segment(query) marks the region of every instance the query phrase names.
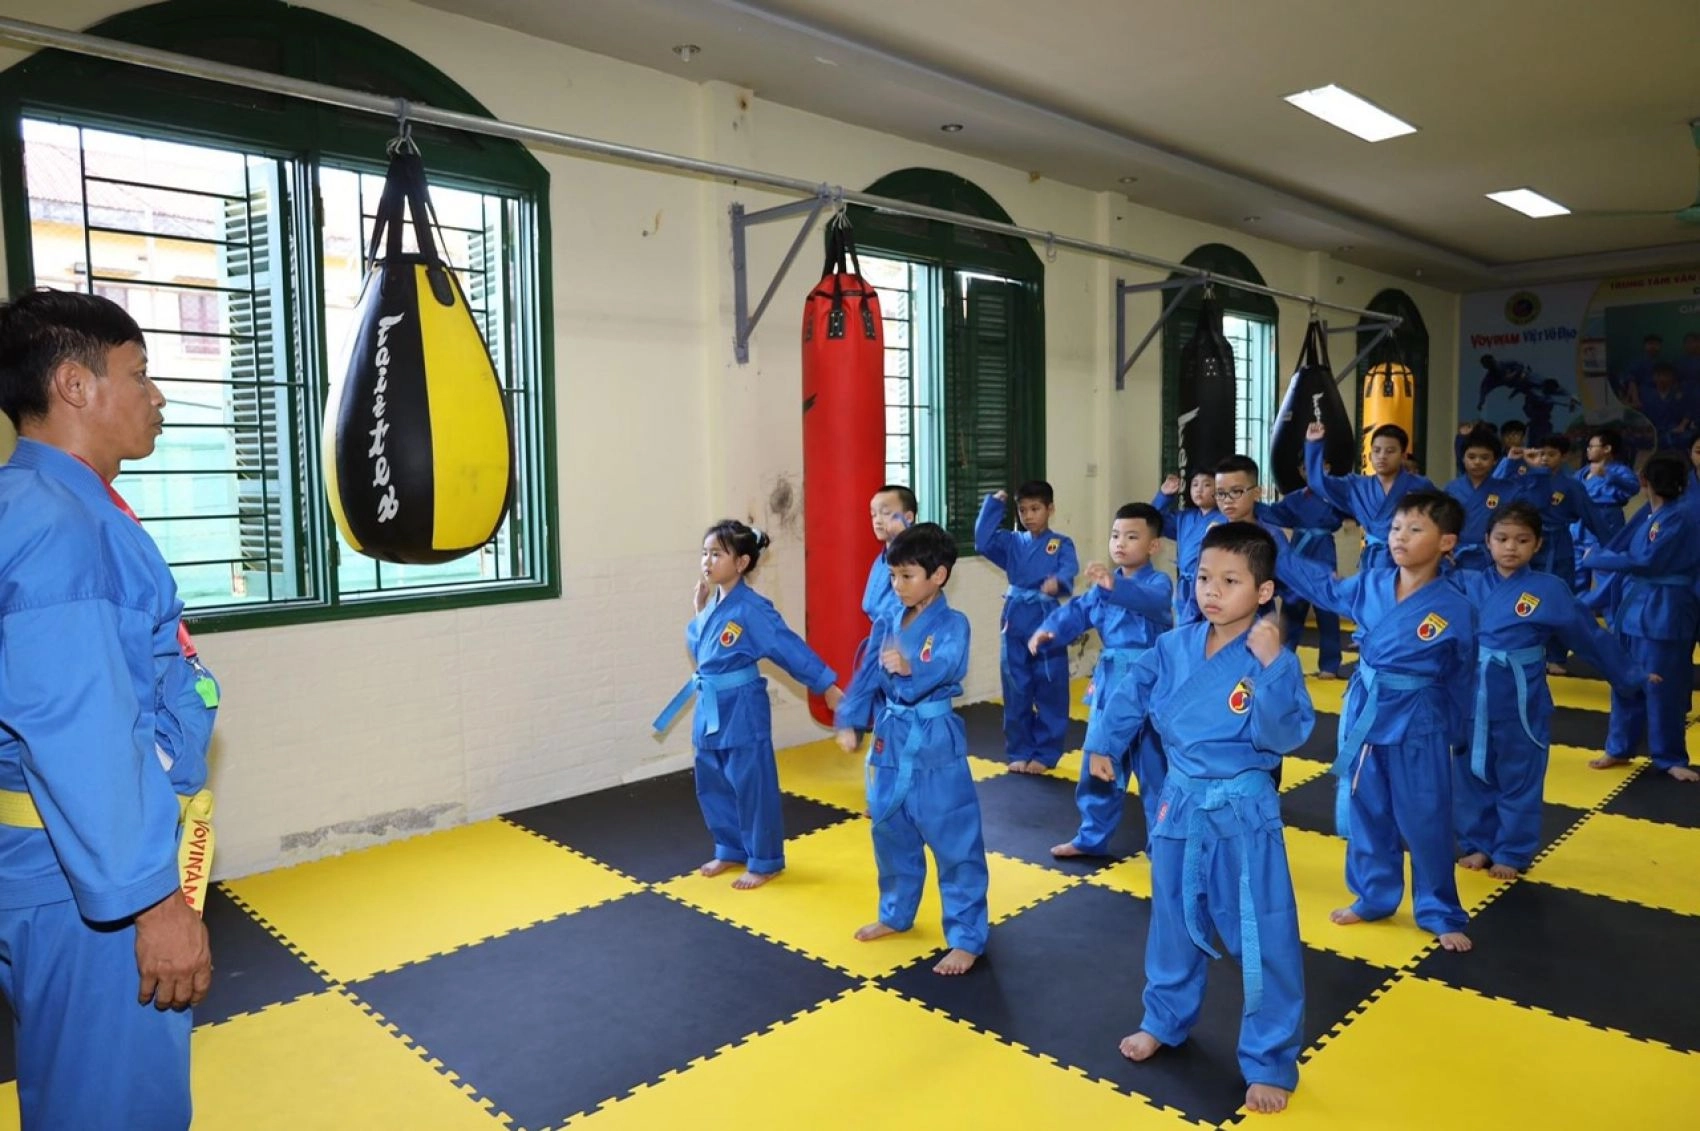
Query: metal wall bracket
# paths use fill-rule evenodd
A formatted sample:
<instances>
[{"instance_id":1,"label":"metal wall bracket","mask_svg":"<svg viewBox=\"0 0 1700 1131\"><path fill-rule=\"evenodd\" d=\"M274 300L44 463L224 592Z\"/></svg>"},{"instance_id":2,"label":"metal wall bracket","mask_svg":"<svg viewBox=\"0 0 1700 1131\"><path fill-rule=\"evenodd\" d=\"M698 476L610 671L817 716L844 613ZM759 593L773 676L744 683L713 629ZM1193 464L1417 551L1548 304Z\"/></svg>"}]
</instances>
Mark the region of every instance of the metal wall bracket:
<instances>
[{"instance_id":1,"label":"metal wall bracket","mask_svg":"<svg viewBox=\"0 0 1700 1131\"><path fill-rule=\"evenodd\" d=\"M1365 347L1343 367L1339 370L1336 380L1337 384L1343 383L1350 372L1356 367L1385 340L1392 334L1399 321L1395 321L1379 325L1363 324L1357 326L1342 328L1341 332L1347 330L1364 330L1375 329L1375 335Z\"/></svg>"},{"instance_id":2,"label":"metal wall bracket","mask_svg":"<svg viewBox=\"0 0 1700 1131\"><path fill-rule=\"evenodd\" d=\"M1144 284L1129 284L1121 278L1117 279L1115 327L1115 387L1118 391L1124 388L1127 374L1171 315L1192 292L1210 282L1210 276L1201 275ZM1129 356L1126 347L1127 319L1126 297L1149 291L1176 291L1159 316Z\"/></svg>"},{"instance_id":3,"label":"metal wall bracket","mask_svg":"<svg viewBox=\"0 0 1700 1131\"><path fill-rule=\"evenodd\" d=\"M734 203L730 208L733 266L735 331L733 346L737 364L748 364L750 337L827 205L833 202L833 194L829 186L822 186L819 195L813 198L746 214L743 204ZM746 232L750 225L775 221L806 213L806 218L760 300L752 312L749 307L747 248Z\"/></svg>"}]
</instances>

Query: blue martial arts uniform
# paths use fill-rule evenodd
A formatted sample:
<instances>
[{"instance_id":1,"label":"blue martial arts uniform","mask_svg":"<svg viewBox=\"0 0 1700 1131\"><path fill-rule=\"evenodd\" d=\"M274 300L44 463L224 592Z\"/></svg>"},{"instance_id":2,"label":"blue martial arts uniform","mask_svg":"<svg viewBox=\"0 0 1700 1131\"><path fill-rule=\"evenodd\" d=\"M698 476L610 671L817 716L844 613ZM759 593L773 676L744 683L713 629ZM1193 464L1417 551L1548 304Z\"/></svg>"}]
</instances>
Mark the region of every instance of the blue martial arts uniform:
<instances>
[{"instance_id":1,"label":"blue martial arts uniform","mask_svg":"<svg viewBox=\"0 0 1700 1131\"><path fill-rule=\"evenodd\" d=\"M784 869L781 799L772 740L770 704L757 662L767 658L815 694L822 694L837 680L836 674L790 629L769 600L740 581L706 607L687 625L686 640L697 670L653 724L663 731L694 698L695 786L703 816L715 843L715 859L744 864L749 872L768 875Z\"/></svg>"},{"instance_id":2,"label":"blue martial arts uniform","mask_svg":"<svg viewBox=\"0 0 1700 1131\"><path fill-rule=\"evenodd\" d=\"M1237 1056L1246 1082L1293 1090L1297 1083L1297 1057L1303 1046L1303 959L1274 774L1284 754L1302 745L1314 728L1314 713L1296 657L1284 649L1267 669L1248 649L1244 633L1206 657L1210 624L1201 621L1167 633L1147 652L1089 728L1086 751L1119 752L1147 721L1156 728L1170 762L1152 835L1152 913L1147 946L1144 1015L1139 1027L1167 1046L1183 1042L1200 1015L1213 934L1240 963L1246 995Z\"/></svg>"},{"instance_id":3,"label":"blue martial arts uniform","mask_svg":"<svg viewBox=\"0 0 1700 1131\"><path fill-rule=\"evenodd\" d=\"M1601 516L1583 485L1567 473L1508 459L1501 462L1495 474L1507 478L1516 477L1523 488L1522 498L1540 509L1543 527L1543 540L1532 564L1534 568L1557 576L1574 589L1575 583L1575 551L1571 534L1572 524L1587 528L1602 542L1608 541L1620 526ZM1563 664L1569 656L1561 640L1555 636L1548 641L1547 663Z\"/></svg>"},{"instance_id":4,"label":"blue martial arts uniform","mask_svg":"<svg viewBox=\"0 0 1700 1131\"><path fill-rule=\"evenodd\" d=\"M1171 540L1176 548L1177 576L1175 586L1175 624L1182 625L1202 619L1196 601L1195 581L1204 536L1211 527L1228 521L1218 509L1202 510L1194 508L1179 509L1179 495L1166 495L1160 491L1152 498L1151 505L1164 516L1163 536Z\"/></svg>"},{"instance_id":5,"label":"blue martial arts uniform","mask_svg":"<svg viewBox=\"0 0 1700 1131\"><path fill-rule=\"evenodd\" d=\"M1110 589L1094 583L1084 593L1048 615L1040 630L1053 633L1057 643L1066 646L1095 627L1103 645L1092 677L1091 710L1096 717L1142 655L1173 622L1173 581L1148 563L1128 575L1117 569ZM1153 732L1145 727L1117 757L1118 773L1116 782L1104 782L1090 775L1084 759L1075 795L1082 822L1072 842L1075 848L1088 855L1104 855L1120 821L1127 781L1136 780L1148 830L1153 827L1164 770L1163 754Z\"/></svg>"},{"instance_id":6,"label":"blue martial arts uniform","mask_svg":"<svg viewBox=\"0 0 1700 1131\"><path fill-rule=\"evenodd\" d=\"M1342 515L1328 501L1307 486L1286 496L1267 509L1271 520L1291 530L1291 547L1298 554L1325 567L1332 573L1338 569L1337 553L1334 535L1343 525ZM1337 674L1342 661L1342 641L1339 615L1288 593L1282 604L1285 644L1290 649L1296 649L1307 617L1314 611L1319 633L1319 672Z\"/></svg>"},{"instance_id":7,"label":"blue martial arts uniform","mask_svg":"<svg viewBox=\"0 0 1700 1131\"><path fill-rule=\"evenodd\" d=\"M1465 520L1453 554L1454 565L1461 570L1478 571L1490 569L1492 564L1486 546L1488 529L1497 508L1522 499L1524 485L1515 480L1490 475L1479 485L1473 485L1467 477L1462 475L1447 484L1446 493L1458 501L1464 509Z\"/></svg>"},{"instance_id":8,"label":"blue martial arts uniform","mask_svg":"<svg viewBox=\"0 0 1700 1131\"><path fill-rule=\"evenodd\" d=\"M29 793L43 828L0 826L0 983L15 1016L19 1102L24 1127L182 1129L190 1123L189 1045L192 1013L139 1004L133 916L178 891L179 801L159 750L169 744L180 776L204 775L205 745L196 748L205 716L181 708L182 721L161 720L160 703L179 704L182 656L176 637L182 606L166 562L142 528L115 506L97 472L61 450L22 438L0 477L0 790Z\"/></svg>"},{"instance_id":9,"label":"blue martial arts uniform","mask_svg":"<svg viewBox=\"0 0 1700 1131\"><path fill-rule=\"evenodd\" d=\"M967 759L965 727L951 704L960 693L969 658L970 628L967 616L951 608L942 591L905 626L906 608L889 614L880 634L887 647L895 645L912 668L908 676L886 672L879 655L870 650L840 705L835 719L840 729L873 727L874 739L866 763L868 803L879 886L879 922L900 932L912 927L927 876L926 849L931 849L938 869L945 938L950 946L977 955L984 953L989 927L987 893L989 876L978 801Z\"/></svg>"},{"instance_id":10,"label":"blue martial arts uniform","mask_svg":"<svg viewBox=\"0 0 1700 1131\"><path fill-rule=\"evenodd\" d=\"M1649 673L1657 673L1663 682L1648 685L1645 695L1621 695L1614 687L1606 755L1617 758L1631 758L1644 734L1652 763L1660 771L1687 764L1685 725L1692 694L1694 640L1700 619L1700 599L1696 595L1696 577L1700 570L1700 513L1691 507L1666 502L1656 512L1646 505L1625 532L1626 549L1596 549L1586 562L1594 571L1608 571L1621 577L1621 600L1613 624L1618 638L1632 658Z\"/></svg>"},{"instance_id":11,"label":"blue martial arts uniform","mask_svg":"<svg viewBox=\"0 0 1700 1131\"><path fill-rule=\"evenodd\" d=\"M1364 531L1365 544L1358 567L1360 572L1392 564L1387 552L1387 537L1401 498L1411 490L1437 490L1428 478L1401 470L1390 489L1384 489L1378 477L1373 475L1351 474L1336 476L1325 474L1324 441L1318 440L1305 443L1306 476L1309 487L1339 511L1353 518Z\"/></svg>"},{"instance_id":12,"label":"blue martial arts uniform","mask_svg":"<svg viewBox=\"0 0 1700 1131\"><path fill-rule=\"evenodd\" d=\"M1463 853L1482 852L1495 864L1526 870L1539 847L1544 779L1548 763L1553 705L1545 669L1545 644L1554 635L1609 677L1618 691L1633 695L1646 679L1616 640L1603 631L1560 578L1525 567L1506 578L1496 568L1458 573L1456 580L1477 611L1477 655L1468 757L1453 758L1455 827Z\"/></svg>"},{"instance_id":13,"label":"blue martial arts uniform","mask_svg":"<svg viewBox=\"0 0 1700 1131\"><path fill-rule=\"evenodd\" d=\"M1003 695L1006 759L1010 762L1038 761L1049 769L1059 762L1068 719L1069 669L1065 647L1049 644L1034 655L1028 652L1027 642L1049 613L1072 591L1079 564L1072 539L1049 530L1038 535L1003 528L1005 504L994 495L986 496L975 526L975 546L980 554L1007 573L1008 582L1002 614L1001 677ZM1057 581L1058 597L1045 594L1040 588L1049 579Z\"/></svg>"},{"instance_id":14,"label":"blue martial arts uniform","mask_svg":"<svg viewBox=\"0 0 1700 1131\"><path fill-rule=\"evenodd\" d=\"M1338 582L1313 563L1284 554L1276 568L1297 592L1356 621L1361 654L1344 699L1335 772L1340 779L1339 830L1348 840L1346 880L1357 899L1351 909L1365 922L1385 918L1395 913L1404 895L1404 843L1410 851L1415 919L1422 928L1437 934L1461 930L1467 921L1457 893L1452 836L1451 750L1465 741L1475 661L1475 610L1448 574L1397 600L1398 568L1368 570Z\"/></svg>"},{"instance_id":15,"label":"blue martial arts uniform","mask_svg":"<svg viewBox=\"0 0 1700 1131\"><path fill-rule=\"evenodd\" d=\"M1640 491L1639 479L1634 469L1627 464L1614 461L1607 464L1605 475L1593 475L1591 465L1582 474L1575 477L1587 493L1598 517L1609 533L1605 538L1598 537L1579 520L1571 526L1571 534L1574 546L1576 585L1577 592L1584 593L1593 588L1592 570L1583 568L1581 560L1588 550L1604 544L1626 525L1623 509Z\"/></svg>"}]
</instances>

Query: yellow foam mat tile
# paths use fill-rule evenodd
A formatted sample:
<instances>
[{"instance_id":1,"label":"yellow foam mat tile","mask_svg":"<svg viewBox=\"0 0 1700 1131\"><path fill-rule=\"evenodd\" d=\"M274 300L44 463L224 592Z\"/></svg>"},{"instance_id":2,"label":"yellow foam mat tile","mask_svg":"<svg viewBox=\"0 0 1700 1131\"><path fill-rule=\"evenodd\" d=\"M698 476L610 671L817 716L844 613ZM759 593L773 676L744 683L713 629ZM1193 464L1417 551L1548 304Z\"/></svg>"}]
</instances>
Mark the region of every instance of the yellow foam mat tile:
<instances>
[{"instance_id":1,"label":"yellow foam mat tile","mask_svg":"<svg viewBox=\"0 0 1700 1131\"><path fill-rule=\"evenodd\" d=\"M1393 1131L1408 1128L1675 1128L1695 1125L1694 1097L1700 1094L1700 1055L1681 1053L1422 979L1405 978L1300 1067L1300 1086L1281 1122L1282 1129L1354 1127Z\"/></svg>"},{"instance_id":2,"label":"yellow foam mat tile","mask_svg":"<svg viewBox=\"0 0 1700 1131\"><path fill-rule=\"evenodd\" d=\"M1144 852L1092 873L1086 877L1089 882L1141 898L1151 898L1151 869L1149 859Z\"/></svg>"},{"instance_id":3,"label":"yellow foam mat tile","mask_svg":"<svg viewBox=\"0 0 1700 1131\"><path fill-rule=\"evenodd\" d=\"M777 754L777 763L781 787L784 791L859 813L865 811L865 776L866 740L856 753L847 754L831 739L782 750Z\"/></svg>"},{"instance_id":4,"label":"yellow foam mat tile","mask_svg":"<svg viewBox=\"0 0 1700 1131\"><path fill-rule=\"evenodd\" d=\"M1351 905L1354 898L1344 883L1345 840L1291 827L1283 831L1299 910L1300 937L1308 945L1383 966L1396 968L1408 963L1434 941L1434 935L1417 927L1412 914L1407 863L1407 892L1399 910L1387 920L1343 926L1335 924L1328 918L1334 909ZM1467 911L1479 908L1503 885L1486 874L1458 869L1457 878L1461 902Z\"/></svg>"},{"instance_id":5,"label":"yellow foam mat tile","mask_svg":"<svg viewBox=\"0 0 1700 1131\"><path fill-rule=\"evenodd\" d=\"M1555 706L1608 713L1611 707L1611 687L1603 680L1548 675L1548 684Z\"/></svg>"},{"instance_id":6,"label":"yellow foam mat tile","mask_svg":"<svg viewBox=\"0 0 1700 1131\"><path fill-rule=\"evenodd\" d=\"M927 882L913 929L864 944L852 938L856 929L878 919L878 889L869 820L853 820L786 841L787 868L780 878L752 891L735 891L725 877L705 878L692 872L660 886L662 891L686 903L863 977L879 977L945 946L937 886L937 871L929 853ZM1065 874L993 854L989 856L989 900L991 921L995 924L1027 906L1079 882Z\"/></svg>"},{"instance_id":7,"label":"yellow foam mat tile","mask_svg":"<svg viewBox=\"0 0 1700 1131\"><path fill-rule=\"evenodd\" d=\"M1306 679L1306 685L1315 711L1332 713L1337 715L1341 713L1343 699L1349 683L1347 679L1324 680L1311 676Z\"/></svg>"},{"instance_id":8,"label":"yellow foam mat tile","mask_svg":"<svg viewBox=\"0 0 1700 1131\"><path fill-rule=\"evenodd\" d=\"M637 884L507 823L491 820L229 882L227 888L336 979L350 981L565 913L641 890Z\"/></svg>"},{"instance_id":9,"label":"yellow foam mat tile","mask_svg":"<svg viewBox=\"0 0 1700 1131\"><path fill-rule=\"evenodd\" d=\"M506 1125L349 1000L336 993L324 993L197 1031L192 1036L191 1066L196 1131L302 1131L309 1128L430 1128L434 1131L491 1131Z\"/></svg>"},{"instance_id":10,"label":"yellow foam mat tile","mask_svg":"<svg viewBox=\"0 0 1700 1131\"><path fill-rule=\"evenodd\" d=\"M651 1131L658 1128L739 1131L755 1128L808 1128L812 1131L862 1131L882 1123L919 1128L1048 1128L1062 1125L1179 1131L1199 1126L1108 1085L1055 1066L883 990L865 987L763 1035L570 1124L586 1131ZM877 1095L886 1117L875 1117L869 1106Z\"/></svg>"},{"instance_id":11,"label":"yellow foam mat tile","mask_svg":"<svg viewBox=\"0 0 1700 1131\"><path fill-rule=\"evenodd\" d=\"M1543 795L1546 802L1591 810L1603 803L1611 793L1622 785L1627 769L1596 770L1589 768L1588 762L1600 752L1576 746L1554 745L1550 750Z\"/></svg>"},{"instance_id":12,"label":"yellow foam mat tile","mask_svg":"<svg viewBox=\"0 0 1700 1131\"><path fill-rule=\"evenodd\" d=\"M17 1086L15 1081L9 1081L0 1086L0 1131L21 1131L21 1118L18 1108Z\"/></svg>"},{"instance_id":13,"label":"yellow foam mat tile","mask_svg":"<svg viewBox=\"0 0 1700 1131\"><path fill-rule=\"evenodd\" d=\"M1658 823L1613 814L1595 813L1530 872L1530 880L1692 915L1700 915L1700 830ZM1694 791L1700 787L1671 781L1668 788Z\"/></svg>"},{"instance_id":14,"label":"yellow foam mat tile","mask_svg":"<svg viewBox=\"0 0 1700 1131\"><path fill-rule=\"evenodd\" d=\"M1330 771L1332 763L1306 758L1289 756L1283 759L1281 791L1286 792L1305 784Z\"/></svg>"}]
</instances>

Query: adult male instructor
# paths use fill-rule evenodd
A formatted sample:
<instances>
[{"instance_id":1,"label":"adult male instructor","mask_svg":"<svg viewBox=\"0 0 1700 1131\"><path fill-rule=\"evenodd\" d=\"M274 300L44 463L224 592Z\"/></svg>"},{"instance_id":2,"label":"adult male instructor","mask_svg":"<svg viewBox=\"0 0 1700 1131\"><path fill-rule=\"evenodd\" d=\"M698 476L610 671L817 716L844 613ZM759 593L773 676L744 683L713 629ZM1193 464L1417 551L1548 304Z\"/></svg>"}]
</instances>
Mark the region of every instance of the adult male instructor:
<instances>
[{"instance_id":1,"label":"adult male instructor","mask_svg":"<svg viewBox=\"0 0 1700 1131\"><path fill-rule=\"evenodd\" d=\"M148 457L163 426L164 397L148 374L144 338L136 322L115 302L80 293L34 290L0 306L0 407L19 433L18 447L0 473L0 985L16 1018L18 1094L24 1128L180 1131L190 1125L190 1008L207 993L212 971L206 928L185 894L204 891L204 857L180 875L180 826L205 778L205 753L218 691L181 632L177 587L159 550L109 487L124 461Z\"/></svg>"}]
</instances>

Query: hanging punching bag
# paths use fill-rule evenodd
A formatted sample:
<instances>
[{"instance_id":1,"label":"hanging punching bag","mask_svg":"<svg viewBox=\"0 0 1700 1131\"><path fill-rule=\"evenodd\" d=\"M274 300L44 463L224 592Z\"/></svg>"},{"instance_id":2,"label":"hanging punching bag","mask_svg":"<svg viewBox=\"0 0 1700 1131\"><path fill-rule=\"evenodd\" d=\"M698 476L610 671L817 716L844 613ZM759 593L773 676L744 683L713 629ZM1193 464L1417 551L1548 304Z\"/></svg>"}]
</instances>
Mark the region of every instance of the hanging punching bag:
<instances>
[{"instance_id":1,"label":"hanging punching bag","mask_svg":"<svg viewBox=\"0 0 1700 1131\"><path fill-rule=\"evenodd\" d=\"M851 228L841 214L830 227L824 276L806 299L802 330L802 357L806 640L847 686L859 644L869 636L869 625L860 605L868 568L880 550L866 517L868 501L883 482L885 427L883 327L876 290L861 277ZM810 696L810 711L818 722L832 726L832 712L820 696Z\"/></svg>"},{"instance_id":2,"label":"hanging punching bag","mask_svg":"<svg viewBox=\"0 0 1700 1131\"><path fill-rule=\"evenodd\" d=\"M1236 452L1235 423L1235 360L1229 343L1223 333L1223 309L1211 290L1206 289L1193 336L1183 347L1180 354L1178 419L1175 423L1178 433L1178 473L1182 479L1184 496L1194 473L1212 471L1220 461Z\"/></svg>"},{"instance_id":3,"label":"hanging punching bag","mask_svg":"<svg viewBox=\"0 0 1700 1131\"><path fill-rule=\"evenodd\" d=\"M460 558L489 542L501 524L510 498L512 478L511 440L504 402L492 361L458 282L447 266L434 237L424 168L417 149L409 142L394 145L368 251L369 270L339 357L335 359L320 451L329 503L342 537L361 554L393 563L432 564ZM404 214L410 213L418 251L403 253Z\"/></svg>"},{"instance_id":4,"label":"hanging punching bag","mask_svg":"<svg viewBox=\"0 0 1700 1131\"><path fill-rule=\"evenodd\" d=\"M1305 432L1311 422L1320 421L1325 427L1324 460L1332 475L1350 474L1356 462L1355 433L1330 367L1325 330L1319 320L1311 320L1294 374L1289 383L1271 435L1271 472L1282 493L1298 491L1304 484L1300 474L1304 465Z\"/></svg>"},{"instance_id":5,"label":"hanging punching bag","mask_svg":"<svg viewBox=\"0 0 1700 1131\"><path fill-rule=\"evenodd\" d=\"M1374 474L1370 459L1371 437L1376 429L1387 424L1399 425L1415 444L1415 378L1411 370L1402 363L1388 362L1370 367L1364 378L1362 403L1360 473Z\"/></svg>"}]
</instances>

